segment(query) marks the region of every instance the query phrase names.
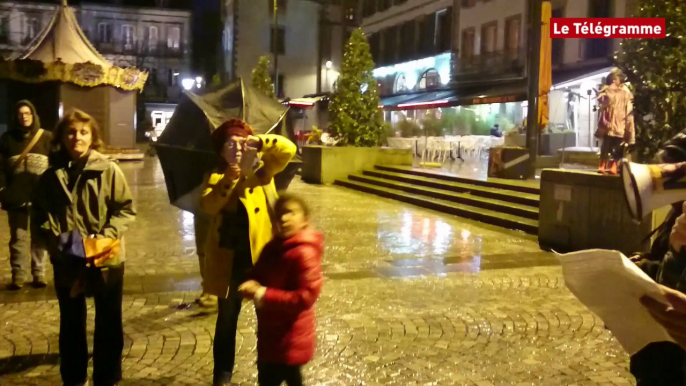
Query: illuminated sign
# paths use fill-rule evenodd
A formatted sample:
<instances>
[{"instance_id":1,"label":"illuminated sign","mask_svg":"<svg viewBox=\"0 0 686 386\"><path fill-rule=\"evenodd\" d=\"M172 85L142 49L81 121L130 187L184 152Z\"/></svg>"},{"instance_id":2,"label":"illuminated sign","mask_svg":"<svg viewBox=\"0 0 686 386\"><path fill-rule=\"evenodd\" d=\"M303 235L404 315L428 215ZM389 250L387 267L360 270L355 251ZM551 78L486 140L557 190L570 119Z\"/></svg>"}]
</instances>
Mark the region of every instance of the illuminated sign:
<instances>
[{"instance_id":1,"label":"illuminated sign","mask_svg":"<svg viewBox=\"0 0 686 386\"><path fill-rule=\"evenodd\" d=\"M151 112L152 125L155 129L155 132L158 137L164 130L169 122L174 112L156 110Z\"/></svg>"},{"instance_id":2,"label":"illuminated sign","mask_svg":"<svg viewBox=\"0 0 686 386\"><path fill-rule=\"evenodd\" d=\"M504 96L500 97L480 98L476 98L472 100L472 105L485 104L504 103L513 102L517 102L517 96Z\"/></svg>"},{"instance_id":3,"label":"illuminated sign","mask_svg":"<svg viewBox=\"0 0 686 386\"><path fill-rule=\"evenodd\" d=\"M425 71L431 69L435 69L439 72L442 82L447 83L450 77L450 65L452 54L450 53L445 53L443 54L421 59L378 68L373 70L373 76L376 78L384 77L398 73L404 73L406 74Z\"/></svg>"}]
</instances>

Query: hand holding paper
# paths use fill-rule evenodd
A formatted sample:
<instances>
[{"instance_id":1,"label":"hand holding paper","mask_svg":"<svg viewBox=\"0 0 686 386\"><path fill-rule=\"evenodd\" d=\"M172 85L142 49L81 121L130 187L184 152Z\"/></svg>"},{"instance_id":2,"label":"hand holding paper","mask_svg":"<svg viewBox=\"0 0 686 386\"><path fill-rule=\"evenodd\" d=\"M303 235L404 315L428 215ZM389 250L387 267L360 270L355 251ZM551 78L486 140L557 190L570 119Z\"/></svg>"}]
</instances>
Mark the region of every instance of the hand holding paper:
<instances>
[{"instance_id":1,"label":"hand holding paper","mask_svg":"<svg viewBox=\"0 0 686 386\"><path fill-rule=\"evenodd\" d=\"M588 250L562 255L558 255L561 261L565 283L569 289L580 301L601 318L627 352L633 355L651 342L674 341L665 328L655 320L641 302L642 298L649 297L666 308L669 302L661 287L656 283L620 252L604 250Z\"/></svg>"}]
</instances>

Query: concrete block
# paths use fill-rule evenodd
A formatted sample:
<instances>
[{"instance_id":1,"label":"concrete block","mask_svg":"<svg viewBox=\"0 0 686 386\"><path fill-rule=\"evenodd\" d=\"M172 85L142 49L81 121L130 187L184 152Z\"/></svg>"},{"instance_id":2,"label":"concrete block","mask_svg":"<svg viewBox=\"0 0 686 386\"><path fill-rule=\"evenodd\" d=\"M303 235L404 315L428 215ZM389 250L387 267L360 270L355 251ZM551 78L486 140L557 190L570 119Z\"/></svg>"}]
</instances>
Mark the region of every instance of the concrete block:
<instances>
[{"instance_id":1,"label":"concrete block","mask_svg":"<svg viewBox=\"0 0 686 386\"><path fill-rule=\"evenodd\" d=\"M376 165L398 165L411 166L413 160L412 149L376 148L350 147L308 146L304 146L302 156L302 178L304 182L320 184L331 184L338 179L345 179L351 174L357 173L363 170L372 168Z\"/></svg>"},{"instance_id":2,"label":"concrete block","mask_svg":"<svg viewBox=\"0 0 686 386\"><path fill-rule=\"evenodd\" d=\"M632 219L625 199L623 187L620 177L574 170L545 169L541 175L539 218L539 242L542 247L552 248L559 252L568 252L596 248L603 249L618 250L627 255L633 252L648 250L649 244L643 241L653 228L653 214L648 215L640 224Z\"/></svg>"}]
</instances>

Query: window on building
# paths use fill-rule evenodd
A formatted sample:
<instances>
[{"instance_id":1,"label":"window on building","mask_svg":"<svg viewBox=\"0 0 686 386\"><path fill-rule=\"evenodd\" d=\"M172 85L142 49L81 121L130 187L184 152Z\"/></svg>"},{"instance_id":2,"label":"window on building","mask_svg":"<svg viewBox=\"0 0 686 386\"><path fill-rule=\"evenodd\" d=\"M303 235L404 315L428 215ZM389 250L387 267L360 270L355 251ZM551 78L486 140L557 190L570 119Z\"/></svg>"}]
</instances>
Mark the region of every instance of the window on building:
<instances>
[{"instance_id":1,"label":"window on building","mask_svg":"<svg viewBox=\"0 0 686 386\"><path fill-rule=\"evenodd\" d=\"M276 34L276 52L280 55L285 55L285 50L286 52L285 45L285 27L278 27L275 34L274 28L270 28L270 53L274 53L275 45L274 39Z\"/></svg>"},{"instance_id":2,"label":"window on building","mask_svg":"<svg viewBox=\"0 0 686 386\"><path fill-rule=\"evenodd\" d=\"M517 15L508 18L505 22L505 46L506 54L511 57L517 55L520 49L521 39L521 15Z\"/></svg>"},{"instance_id":3,"label":"window on building","mask_svg":"<svg viewBox=\"0 0 686 386\"><path fill-rule=\"evenodd\" d=\"M98 26L98 41L101 43L111 43L112 41L112 25L109 23L99 23Z\"/></svg>"},{"instance_id":4,"label":"window on building","mask_svg":"<svg viewBox=\"0 0 686 386\"><path fill-rule=\"evenodd\" d=\"M362 11L362 15L363 17L367 17L371 16L376 13L377 10L376 6L377 0L363 0Z\"/></svg>"},{"instance_id":5,"label":"window on building","mask_svg":"<svg viewBox=\"0 0 686 386\"><path fill-rule=\"evenodd\" d=\"M180 27L171 27L168 31L167 42L167 46L169 49L176 50L180 49L181 31Z\"/></svg>"},{"instance_id":6,"label":"window on building","mask_svg":"<svg viewBox=\"0 0 686 386\"><path fill-rule=\"evenodd\" d=\"M474 7L476 4L477 0L461 0L461 4L462 8L467 8Z\"/></svg>"},{"instance_id":7,"label":"window on building","mask_svg":"<svg viewBox=\"0 0 686 386\"><path fill-rule=\"evenodd\" d=\"M38 17L32 16L27 16L26 19L25 34L25 38L27 41L35 38L39 34L41 30L41 26Z\"/></svg>"},{"instance_id":8,"label":"window on building","mask_svg":"<svg viewBox=\"0 0 686 386\"><path fill-rule=\"evenodd\" d=\"M178 86L180 74L178 69L173 68L168 70L168 85L173 87L174 86Z\"/></svg>"},{"instance_id":9,"label":"window on building","mask_svg":"<svg viewBox=\"0 0 686 386\"><path fill-rule=\"evenodd\" d=\"M148 49L151 51L156 51L158 47L159 43L159 31L158 27L154 26L150 26L148 29L148 39L147 45L148 43Z\"/></svg>"},{"instance_id":10,"label":"window on building","mask_svg":"<svg viewBox=\"0 0 686 386\"><path fill-rule=\"evenodd\" d=\"M398 28L395 26L385 29L383 35L383 42L384 64L393 64L397 63L398 59Z\"/></svg>"},{"instance_id":11,"label":"window on building","mask_svg":"<svg viewBox=\"0 0 686 386\"><path fill-rule=\"evenodd\" d=\"M451 50L452 38L452 8L448 8L448 9L441 11L436 14L436 24L435 43L438 53L447 52Z\"/></svg>"},{"instance_id":12,"label":"window on building","mask_svg":"<svg viewBox=\"0 0 686 386\"><path fill-rule=\"evenodd\" d=\"M421 77L418 83L418 89L423 90L435 88L439 86L440 82L440 76L437 70L431 69L424 73Z\"/></svg>"},{"instance_id":13,"label":"window on building","mask_svg":"<svg viewBox=\"0 0 686 386\"><path fill-rule=\"evenodd\" d=\"M474 57L475 51L475 28L471 27L462 31L461 48L461 58L464 60L470 60Z\"/></svg>"},{"instance_id":14,"label":"window on building","mask_svg":"<svg viewBox=\"0 0 686 386\"><path fill-rule=\"evenodd\" d=\"M343 2L345 3L345 11L344 9L345 14L344 15L345 19L349 22L354 22L356 18L356 4L352 4Z\"/></svg>"},{"instance_id":15,"label":"window on building","mask_svg":"<svg viewBox=\"0 0 686 386\"><path fill-rule=\"evenodd\" d=\"M405 62L414 59L415 55L415 32L416 24L414 20L412 20L405 23L401 26L400 39L401 43L399 48L400 50L400 61Z\"/></svg>"},{"instance_id":16,"label":"window on building","mask_svg":"<svg viewBox=\"0 0 686 386\"><path fill-rule=\"evenodd\" d=\"M135 28L131 25L122 25L122 41L125 50L130 50L134 49L135 43Z\"/></svg>"},{"instance_id":17,"label":"window on building","mask_svg":"<svg viewBox=\"0 0 686 386\"><path fill-rule=\"evenodd\" d=\"M481 31L481 55L486 55L495 52L497 44L497 20L483 25Z\"/></svg>"},{"instance_id":18,"label":"window on building","mask_svg":"<svg viewBox=\"0 0 686 386\"><path fill-rule=\"evenodd\" d=\"M285 91L285 77L283 74L279 74L278 77L278 83L277 98L284 98L285 96L284 89ZM271 76L272 81L276 86L276 83L273 74Z\"/></svg>"},{"instance_id":19,"label":"window on building","mask_svg":"<svg viewBox=\"0 0 686 386\"><path fill-rule=\"evenodd\" d=\"M599 58L608 58L611 54L613 39L585 39L586 50L586 58L590 59ZM612 17L613 0L589 0L589 17L596 18L607 18Z\"/></svg>"},{"instance_id":20,"label":"window on building","mask_svg":"<svg viewBox=\"0 0 686 386\"><path fill-rule=\"evenodd\" d=\"M285 13L287 8L287 0L276 0L276 5L279 13ZM266 0L267 2L267 6L269 10L269 14L273 16L274 4L274 0Z\"/></svg>"},{"instance_id":21,"label":"window on building","mask_svg":"<svg viewBox=\"0 0 686 386\"><path fill-rule=\"evenodd\" d=\"M9 40L9 18L8 16L0 15L0 43L7 43Z\"/></svg>"},{"instance_id":22,"label":"window on building","mask_svg":"<svg viewBox=\"0 0 686 386\"><path fill-rule=\"evenodd\" d=\"M435 37L436 31L436 14L430 14L424 16L421 29L420 48L421 56L425 57L433 55L436 53Z\"/></svg>"},{"instance_id":23,"label":"window on building","mask_svg":"<svg viewBox=\"0 0 686 386\"><path fill-rule=\"evenodd\" d=\"M374 62L378 65L380 64L380 33L377 32L372 34L368 36L368 39L372 56Z\"/></svg>"},{"instance_id":24,"label":"window on building","mask_svg":"<svg viewBox=\"0 0 686 386\"><path fill-rule=\"evenodd\" d=\"M552 39L551 53L552 65L559 65L564 63L564 44L566 39ZM552 11L551 17L555 18L559 18L564 17L564 9L559 8Z\"/></svg>"}]
</instances>

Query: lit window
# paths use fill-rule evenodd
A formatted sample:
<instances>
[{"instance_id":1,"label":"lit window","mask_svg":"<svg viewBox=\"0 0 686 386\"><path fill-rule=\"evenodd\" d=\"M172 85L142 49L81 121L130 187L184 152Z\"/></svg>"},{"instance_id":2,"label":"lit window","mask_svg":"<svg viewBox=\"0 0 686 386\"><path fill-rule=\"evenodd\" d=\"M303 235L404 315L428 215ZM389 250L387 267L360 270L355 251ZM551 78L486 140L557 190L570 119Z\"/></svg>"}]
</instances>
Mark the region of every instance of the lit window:
<instances>
[{"instance_id":1,"label":"lit window","mask_svg":"<svg viewBox=\"0 0 686 386\"><path fill-rule=\"evenodd\" d=\"M112 41L112 25L108 23L99 23L98 26L98 41L102 43L111 43Z\"/></svg>"},{"instance_id":2,"label":"lit window","mask_svg":"<svg viewBox=\"0 0 686 386\"><path fill-rule=\"evenodd\" d=\"M37 36L40 31L41 28L40 23L37 17L27 17L26 22L26 29L25 33L26 35L26 39L29 40L33 39Z\"/></svg>"},{"instance_id":3,"label":"lit window","mask_svg":"<svg viewBox=\"0 0 686 386\"><path fill-rule=\"evenodd\" d=\"M169 29L168 34L167 40L168 48L176 50L180 49L180 45L181 31L179 27L173 27Z\"/></svg>"},{"instance_id":4,"label":"lit window","mask_svg":"<svg viewBox=\"0 0 686 386\"><path fill-rule=\"evenodd\" d=\"M124 45L124 49L128 50L132 50L134 48L135 40L135 30L133 26L129 25L123 25L122 28L122 41Z\"/></svg>"},{"instance_id":5,"label":"lit window","mask_svg":"<svg viewBox=\"0 0 686 386\"><path fill-rule=\"evenodd\" d=\"M159 43L159 32L158 27L154 26L150 26L148 30L148 45L150 50L152 51L156 50Z\"/></svg>"}]
</instances>

